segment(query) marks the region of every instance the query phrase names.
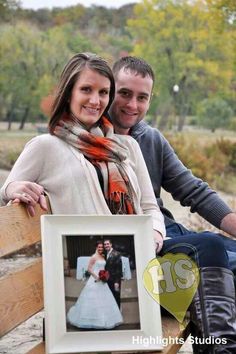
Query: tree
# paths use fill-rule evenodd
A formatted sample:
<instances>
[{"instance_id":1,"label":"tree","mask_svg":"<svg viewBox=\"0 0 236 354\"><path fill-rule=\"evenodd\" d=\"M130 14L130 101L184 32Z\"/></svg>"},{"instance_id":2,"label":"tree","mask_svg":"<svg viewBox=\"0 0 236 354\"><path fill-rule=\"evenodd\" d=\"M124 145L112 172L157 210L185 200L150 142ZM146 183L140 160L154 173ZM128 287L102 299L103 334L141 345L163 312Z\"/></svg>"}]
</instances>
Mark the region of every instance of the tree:
<instances>
[{"instance_id":1,"label":"tree","mask_svg":"<svg viewBox=\"0 0 236 354\"><path fill-rule=\"evenodd\" d=\"M41 30L37 26L23 22L17 22L14 26L7 24L0 26L0 51L2 59L0 65L1 74L0 79L0 98L2 119L6 119L9 123L10 130L12 120L20 121L20 129L23 129L26 121L29 117L33 121L37 117L42 117L42 112L40 110L40 105L43 99L52 93L62 68L73 53L87 51L100 53L105 58L107 55L104 50L96 43L84 35L73 25L67 23L63 25L52 27L46 30Z\"/></svg>"},{"instance_id":2,"label":"tree","mask_svg":"<svg viewBox=\"0 0 236 354\"><path fill-rule=\"evenodd\" d=\"M144 0L134 7L135 18L128 21L128 27L133 38L134 44L133 54L144 58L151 64L155 72L157 80L155 91L159 98L159 106L172 101L173 111L178 118L178 130L181 130L185 122L186 115L195 113L198 102L207 97L224 94L227 96L231 90L233 78L233 56L234 50L233 41L227 28L219 33L212 24L212 16L204 0L189 1L185 0ZM180 91L176 95L173 88L177 84Z\"/></svg>"},{"instance_id":3,"label":"tree","mask_svg":"<svg viewBox=\"0 0 236 354\"><path fill-rule=\"evenodd\" d=\"M0 19L4 21L8 21L12 19L14 14L15 10L19 8L19 1L15 0L0 0Z\"/></svg>"},{"instance_id":4,"label":"tree","mask_svg":"<svg viewBox=\"0 0 236 354\"><path fill-rule=\"evenodd\" d=\"M218 26L220 25L221 28L225 26L234 25L236 24L236 4L235 0L206 0L209 9L212 15L212 18L214 18L214 22L218 21Z\"/></svg>"},{"instance_id":5,"label":"tree","mask_svg":"<svg viewBox=\"0 0 236 354\"><path fill-rule=\"evenodd\" d=\"M216 97L211 99L206 99L200 103L197 114L199 121L204 127L209 128L213 132L218 128L227 128L230 121L230 117L231 119L233 115L233 112L230 106L223 100L219 98Z\"/></svg>"},{"instance_id":6,"label":"tree","mask_svg":"<svg viewBox=\"0 0 236 354\"><path fill-rule=\"evenodd\" d=\"M36 28L23 23L19 23L14 26L8 25L0 26L0 47L2 59L0 64L1 76L0 75L1 100L4 104L5 117L8 121L10 130L12 118L21 122L20 129L24 128L25 121L31 116L31 119L40 114L40 102L43 96L47 95L52 89L57 79L62 66L67 60L70 54L66 44L64 33L60 29L54 28L46 32L42 32Z\"/></svg>"}]
</instances>

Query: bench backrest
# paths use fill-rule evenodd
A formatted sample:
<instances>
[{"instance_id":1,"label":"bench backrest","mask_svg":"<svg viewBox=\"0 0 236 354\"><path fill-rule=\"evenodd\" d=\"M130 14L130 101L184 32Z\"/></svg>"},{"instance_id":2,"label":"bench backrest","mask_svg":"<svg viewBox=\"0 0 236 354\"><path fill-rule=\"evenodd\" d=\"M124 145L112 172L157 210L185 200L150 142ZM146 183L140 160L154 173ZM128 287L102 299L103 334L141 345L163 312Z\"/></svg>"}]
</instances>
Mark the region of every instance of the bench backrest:
<instances>
[{"instance_id":1,"label":"bench backrest","mask_svg":"<svg viewBox=\"0 0 236 354\"><path fill-rule=\"evenodd\" d=\"M0 336L2 336L39 311L43 308L43 291L42 268L41 258L37 257L28 265L9 274L3 275L0 279ZM45 214L38 206L36 209L36 216L32 218L27 213L26 209L21 205L14 204L6 207L0 207L0 257L6 256L21 249L32 245L41 240L40 229L40 215Z\"/></svg>"}]
</instances>

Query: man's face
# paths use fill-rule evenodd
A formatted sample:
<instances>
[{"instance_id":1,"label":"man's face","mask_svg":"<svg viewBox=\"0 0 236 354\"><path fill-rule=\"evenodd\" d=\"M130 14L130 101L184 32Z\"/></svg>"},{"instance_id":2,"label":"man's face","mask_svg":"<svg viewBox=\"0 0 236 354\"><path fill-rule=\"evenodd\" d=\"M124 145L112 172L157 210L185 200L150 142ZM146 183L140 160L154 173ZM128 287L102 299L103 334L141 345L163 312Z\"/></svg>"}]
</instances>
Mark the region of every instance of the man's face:
<instances>
[{"instance_id":1,"label":"man's face","mask_svg":"<svg viewBox=\"0 0 236 354\"><path fill-rule=\"evenodd\" d=\"M107 252L109 252L111 250L112 246L112 245L109 240L105 240L104 243L104 247Z\"/></svg>"},{"instance_id":2,"label":"man's face","mask_svg":"<svg viewBox=\"0 0 236 354\"><path fill-rule=\"evenodd\" d=\"M150 76L143 77L134 73L130 71L124 71L124 69L121 69L116 78L116 91L115 98L112 104L109 112L112 120L115 127L115 132L121 134L128 134L130 128L143 119L149 109L151 96L152 93L153 81Z\"/></svg>"}]
</instances>

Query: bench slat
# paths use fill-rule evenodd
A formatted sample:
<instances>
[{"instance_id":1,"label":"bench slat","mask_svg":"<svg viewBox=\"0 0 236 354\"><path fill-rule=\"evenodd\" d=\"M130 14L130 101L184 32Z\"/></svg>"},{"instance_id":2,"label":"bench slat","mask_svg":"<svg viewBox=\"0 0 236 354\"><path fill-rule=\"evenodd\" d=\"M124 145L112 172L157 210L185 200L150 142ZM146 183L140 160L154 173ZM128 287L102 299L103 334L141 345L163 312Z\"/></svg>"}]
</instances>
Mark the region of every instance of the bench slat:
<instances>
[{"instance_id":1,"label":"bench slat","mask_svg":"<svg viewBox=\"0 0 236 354\"><path fill-rule=\"evenodd\" d=\"M40 241L41 237L40 230L40 225L39 220L41 215L46 213L37 205L36 209L36 213L35 217L30 217L27 212L25 207L22 205L13 204L6 207L0 207L0 212L1 216L0 221L0 257L4 256Z\"/></svg>"},{"instance_id":2,"label":"bench slat","mask_svg":"<svg viewBox=\"0 0 236 354\"><path fill-rule=\"evenodd\" d=\"M5 334L30 317L41 310L43 307L43 288L42 265L41 259L37 259L29 266L24 269L0 279L0 319L1 317L0 326L0 336Z\"/></svg>"},{"instance_id":3,"label":"bench slat","mask_svg":"<svg viewBox=\"0 0 236 354\"><path fill-rule=\"evenodd\" d=\"M40 343L33 348L28 352L26 353L29 354L45 354L45 344L46 343L42 342Z\"/></svg>"},{"instance_id":4,"label":"bench slat","mask_svg":"<svg viewBox=\"0 0 236 354\"><path fill-rule=\"evenodd\" d=\"M189 331L189 323L188 325L185 329L181 328L180 324L179 323L176 319L172 317L162 316L162 324L163 338L170 338L168 337L175 338L184 338L184 342L186 340L190 332ZM160 353L165 354L174 354L178 352L178 351L182 346L182 344L172 343L171 342L168 346L164 347L164 350Z\"/></svg>"}]
</instances>

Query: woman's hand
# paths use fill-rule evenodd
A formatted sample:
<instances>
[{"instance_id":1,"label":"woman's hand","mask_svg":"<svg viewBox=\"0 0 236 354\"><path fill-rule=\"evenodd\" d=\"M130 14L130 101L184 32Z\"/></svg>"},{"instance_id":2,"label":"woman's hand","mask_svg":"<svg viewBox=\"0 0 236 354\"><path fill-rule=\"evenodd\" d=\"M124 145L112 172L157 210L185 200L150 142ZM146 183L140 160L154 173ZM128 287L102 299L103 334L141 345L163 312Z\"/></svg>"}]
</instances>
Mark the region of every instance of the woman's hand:
<instances>
[{"instance_id":1,"label":"woman's hand","mask_svg":"<svg viewBox=\"0 0 236 354\"><path fill-rule=\"evenodd\" d=\"M47 206L46 199L44 195L44 188L40 185L36 183L32 182L24 181L15 181L10 183L9 184L6 189L5 193L8 200L14 202L12 203L17 203L22 202L26 204L26 207L30 215L33 216L35 215L35 207L38 202L40 206L43 210L48 211Z\"/></svg>"},{"instance_id":2,"label":"woman's hand","mask_svg":"<svg viewBox=\"0 0 236 354\"><path fill-rule=\"evenodd\" d=\"M99 276L96 274L97 273L91 272L91 273L91 274L95 280L95 282L101 281L100 280Z\"/></svg>"},{"instance_id":3,"label":"woman's hand","mask_svg":"<svg viewBox=\"0 0 236 354\"><path fill-rule=\"evenodd\" d=\"M156 250L156 254L158 254L161 250L163 246L163 236L158 231L154 230L154 241Z\"/></svg>"}]
</instances>

